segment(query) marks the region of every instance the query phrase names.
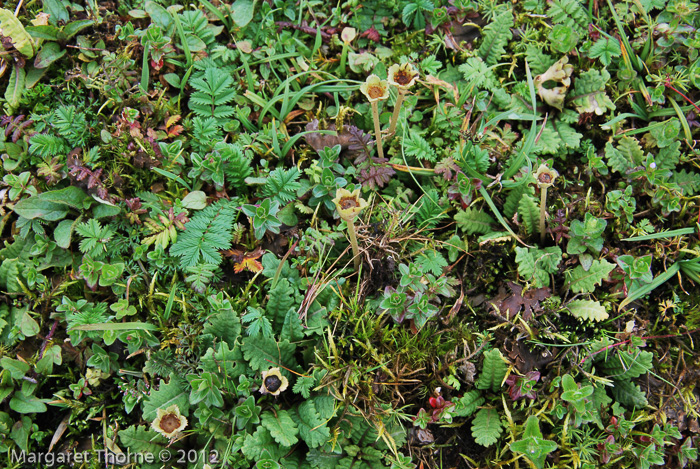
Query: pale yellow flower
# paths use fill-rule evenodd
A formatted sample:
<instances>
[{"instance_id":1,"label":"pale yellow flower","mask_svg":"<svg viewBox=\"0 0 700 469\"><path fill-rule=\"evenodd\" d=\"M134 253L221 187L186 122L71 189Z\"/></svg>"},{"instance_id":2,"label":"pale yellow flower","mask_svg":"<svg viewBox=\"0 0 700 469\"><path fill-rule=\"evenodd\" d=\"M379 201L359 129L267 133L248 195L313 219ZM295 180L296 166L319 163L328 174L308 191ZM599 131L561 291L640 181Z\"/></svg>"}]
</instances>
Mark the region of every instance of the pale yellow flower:
<instances>
[{"instance_id":1,"label":"pale yellow flower","mask_svg":"<svg viewBox=\"0 0 700 469\"><path fill-rule=\"evenodd\" d=\"M258 392L265 394L270 394L276 396L288 388L289 383L286 377L282 375L279 368L275 367L263 372L262 377L262 385Z\"/></svg>"},{"instance_id":2,"label":"pale yellow flower","mask_svg":"<svg viewBox=\"0 0 700 469\"><path fill-rule=\"evenodd\" d=\"M345 43L349 43L353 41L356 36L356 29L351 27L346 27L342 30L341 35L341 40Z\"/></svg>"},{"instance_id":3,"label":"pale yellow flower","mask_svg":"<svg viewBox=\"0 0 700 469\"><path fill-rule=\"evenodd\" d=\"M553 169L548 168L547 164L541 164L538 169L536 175L537 183L540 188L547 188L553 185L555 180L559 175L557 171Z\"/></svg>"},{"instance_id":4,"label":"pale yellow flower","mask_svg":"<svg viewBox=\"0 0 700 469\"><path fill-rule=\"evenodd\" d=\"M360 87L360 91L366 96L370 103L388 99L389 95L389 88L386 80L381 80L377 75L373 74L368 76L365 82Z\"/></svg>"},{"instance_id":5,"label":"pale yellow flower","mask_svg":"<svg viewBox=\"0 0 700 469\"><path fill-rule=\"evenodd\" d=\"M388 83L399 88L399 89L406 90L414 85L419 75L418 71L412 63L405 63L400 65L395 64L390 67L388 71Z\"/></svg>"},{"instance_id":6,"label":"pale yellow flower","mask_svg":"<svg viewBox=\"0 0 700 469\"><path fill-rule=\"evenodd\" d=\"M188 421L180 412L179 408L175 403L165 410L161 408L157 409L157 418L152 422L151 427L160 434L169 439L176 437L187 425Z\"/></svg>"},{"instance_id":7,"label":"pale yellow flower","mask_svg":"<svg viewBox=\"0 0 700 469\"><path fill-rule=\"evenodd\" d=\"M341 218L349 223L350 223L360 214L362 210L368 206L368 202L360 197L360 187L351 192L343 188L336 189L336 197L332 200L336 207Z\"/></svg>"}]
</instances>

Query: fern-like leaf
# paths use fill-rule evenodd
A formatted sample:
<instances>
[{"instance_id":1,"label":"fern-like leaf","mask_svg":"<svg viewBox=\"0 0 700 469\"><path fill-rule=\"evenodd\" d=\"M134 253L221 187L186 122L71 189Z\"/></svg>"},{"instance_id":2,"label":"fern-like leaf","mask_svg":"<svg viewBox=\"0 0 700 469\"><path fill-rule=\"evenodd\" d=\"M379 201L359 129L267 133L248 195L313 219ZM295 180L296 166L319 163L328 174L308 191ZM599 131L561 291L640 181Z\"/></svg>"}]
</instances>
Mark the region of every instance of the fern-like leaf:
<instances>
[{"instance_id":1,"label":"fern-like leaf","mask_svg":"<svg viewBox=\"0 0 700 469\"><path fill-rule=\"evenodd\" d=\"M191 285L193 289L199 293L204 293L208 284L214 279L217 266L217 264L209 263L200 263L186 268L185 271L189 274L185 277L185 281Z\"/></svg>"},{"instance_id":2,"label":"fern-like leaf","mask_svg":"<svg viewBox=\"0 0 700 469\"><path fill-rule=\"evenodd\" d=\"M301 403L296 409L292 416L296 423L299 429L299 434L310 448L316 448L324 444L330 437L330 430L317 407L316 399L308 399Z\"/></svg>"},{"instance_id":3,"label":"fern-like leaf","mask_svg":"<svg viewBox=\"0 0 700 469\"><path fill-rule=\"evenodd\" d=\"M284 323L287 314L291 307L295 304L295 300L294 296L295 290L286 278L281 278L274 287L270 289L269 294L270 298L266 306L266 310L269 318L273 321L276 329Z\"/></svg>"},{"instance_id":4,"label":"fern-like leaf","mask_svg":"<svg viewBox=\"0 0 700 469\"><path fill-rule=\"evenodd\" d=\"M574 91L571 94L571 100L579 113L589 113L594 112L598 115L602 115L608 110L614 110L616 107L607 95L605 91L606 82L610 79L610 74L604 69L600 71L592 69L585 72L581 73L575 81Z\"/></svg>"},{"instance_id":5,"label":"fern-like leaf","mask_svg":"<svg viewBox=\"0 0 700 469\"><path fill-rule=\"evenodd\" d=\"M232 88L233 80L231 76L220 69L215 67L210 67L205 70L203 74L191 80L190 84L196 91L191 95L189 103L190 109L197 115L201 117L214 117L219 123L223 123L224 119L232 116L235 112L234 106L227 105L236 97L236 90Z\"/></svg>"},{"instance_id":6,"label":"fern-like leaf","mask_svg":"<svg viewBox=\"0 0 700 469\"><path fill-rule=\"evenodd\" d=\"M471 431L476 443L487 447L492 445L497 442L503 430L503 427L500 421L498 410L491 408L482 408L476 415L472 423Z\"/></svg>"},{"instance_id":7,"label":"fern-like leaf","mask_svg":"<svg viewBox=\"0 0 700 469\"><path fill-rule=\"evenodd\" d=\"M469 85L469 90L480 90L482 89L493 90L497 88L498 84L496 77L492 69L484 63L484 61L479 57L470 57L465 62L465 63L459 66L459 70Z\"/></svg>"},{"instance_id":8,"label":"fern-like leaf","mask_svg":"<svg viewBox=\"0 0 700 469\"><path fill-rule=\"evenodd\" d=\"M460 210L454 217L458 226L468 234L473 234L475 233L484 234L492 231L491 224L495 222L492 217L487 213L476 209L469 208L466 210Z\"/></svg>"},{"instance_id":9,"label":"fern-like leaf","mask_svg":"<svg viewBox=\"0 0 700 469\"><path fill-rule=\"evenodd\" d=\"M516 247L516 261L518 264L518 272L527 281L533 283L534 286L538 288L549 286L550 282L549 274L553 274L557 272L558 266L562 259L562 250L555 246L546 248L541 250L536 248L526 248Z\"/></svg>"},{"instance_id":10,"label":"fern-like leaf","mask_svg":"<svg viewBox=\"0 0 700 469\"><path fill-rule=\"evenodd\" d=\"M424 273L431 273L437 276L441 275L443 271L443 268L448 266L446 259L441 254L435 250L426 250L417 257L416 262Z\"/></svg>"},{"instance_id":11,"label":"fern-like leaf","mask_svg":"<svg viewBox=\"0 0 700 469\"><path fill-rule=\"evenodd\" d=\"M454 416L461 417L467 417L474 413L478 407L482 405L485 401L480 392L475 390L467 392L461 397L453 401L455 405L454 409L452 413Z\"/></svg>"},{"instance_id":12,"label":"fern-like leaf","mask_svg":"<svg viewBox=\"0 0 700 469\"><path fill-rule=\"evenodd\" d=\"M89 128L84 113L78 112L75 106L60 106L54 113L51 122L60 136L67 139L70 147L81 147L85 146L86 140L89 133Z\"/></svg>"},{"instance_id":13,"label":"fern-like leaf","mask_svg":"<svg viewBox=\"0 0 700 469\"><path fill-rule=\"evenodd\" d=\"M445 213L445 208L438 204L439 194L437 190L431 188L421 199L421 204L416 213L416 221L419 228L433 228L443 219L447 216Z\"/></svg>"},{"instance_id":14,"label":"fern-like leaf","mask_svg":"<svg viewBox=\"0 0 700 469\"><path fill-rule=\"evenodd\" d=\"M645 408L648 404L647 400L644 393L637 384L627 380L616 380L612 389L613 395L616 401L630 409L634 408L639 409Z\"/></svg>"},{"instance_id":15,"label":"fern-like leaf","mask_svg":"<svg viewBox=\"0 0 700 469\"><path fill-rule=\"evenodd\" d=\"M532 197L528 196L523 196L520 201L518 207L518 213L522 222L526 229L527 234L531 235L539 231L539 207Z\"/></svg>"},{"instance_id":16,"label":"fern-like leaf","mask_svg":"<svg viewBox=\"0 0 700 469\"><path fill-rule=\"evenodd\" d=\"M700 173L689 172L684 169L678 172L673 172L672 181L679 186L686 197L694 195L700 191Z\"/></svg>"},{"instance_id":17,"label":"fern-like leaf","mask_svg":"<svg viewBox=\"0 0 700 469\"><path fill-rule=\"evenodd\" d=\"M519 207L520 200L527 195L528 197L534 194L534 188L528 184L521 184L509 190L503 208L503 212L507 219L512 219Z\"/></svg>"},{"instance_id":18,"label":"fern-like leaf","mask_svg":"<svg viewBox=\"0 0 700 469\"><path fill-rule=\"evenodd\" d=\"M180 266L184 269L194 266L201 262L213 264L218 266L222 260L219 250L230 249L233 225L237 213L232 203L225 201L219 201L196 214L185 226L185 231L179 236L177 242L170 248L170 254L180 258Z\"/></svg>"},{"instance_id":19,"label":"fern-like leaf","mask_svg":"<svg viewBox=\"0 0 700 469\"><path fill-rule=\"evenodd\" d=\"M240 320L247 325L246 333L250 336L256 336L260 335L266 338L272 338L273 334L272 325L269 319L264 315L263 311L259 308L249 306L246 311L248 311Z\"/></svg>"},{"instance_id":20,"label":"fern-like leaf","mask_svg":"<svg viewBox=\"0 0 700 469\"><path fill-rule=\"evenodd\" d=\"M436 154L425 139L416 133L411 133L409 139L404 140L404 151L407 155L412 156L420 160L426 160L434 163L438 160Z\"/></svg>"},{"instance_id":21,"label":"fern-like leaf","mask_svg":"<svg viewBox=\"0 0 700 469\"><path fill-rule=\"evenodd\" d=\"M623 136L615 149L611 143L607 143L605 149L605 154L608 161L608 165L612 170L624 175L633 168L639 165L643 164L645 157L644 153L637 139L633 137Z\"/></svg>"},{"instance_id":22,"label":"fern-like leaf","mask_svg":"<svg viewBox=\"0 0 700 469\"><path fill-rule=\"evenodd\" d=\"M206 16L199 10L188 10L178 15L180 19L182 26L186 36L192 36L196 37L204 43L209 48L215 41L215 37L222 31L223 26L216 26L210 23Z\"/></svg>"},{"instance_id":23,"label":"fern-like leaf","mask_svg":"<svg viewBox=\"0 0 700 469\"><path fill-rule=\"evenodd\" d=\"M562 24L570 27L574 29L580 34L587 32L589 21L588 13L578 0L551 0L547 13L554 24Z\"/></svg>"},{"instance_id":24,"label":"fern-like leaf","mask_svg":"<svg viewBox=\"0 0 700 469\"><path fill-rule=\"evenodd\" d=\"M639 377L650 372L654 369L653 364L653 352L641 351L636 347L633 347L631 352L627 350L621 350L615 358L607 360L600 365L602 370L609 376L617 380L624 379L630 379Z\"/></svg>"},{"instance_id":25,"label":"fern-like leaf","mask_svg":"<svg viewBox=\"0 0 700 469\"><path fill-rule=\"evenodd\" d=\"M495 392L499 390L508 370L508 367L501 353L498 349L492 349L484 353L484 358L482 371L476 383L476 387L483 390L490 389Z\"/></svg>"},{"instance_id":26,"label":"fern-like leaf","mask_svg":"<svg viewBox=\"0 0 700 469\"><path fill-rule=\"evenodd\" d=\"M500 59L505 52L505 47L512 38L511 28L515 25L512 11L508 9L495 16L492 22L483 29L483 39L478 51L479 56L489 65L495 65Z\"/></svg>"},{"instance_id":27,"label":"fern-like leaf","mask_svg":"<svg viewBox=\"0 0 700 469\"><path fill-rule=\"evenodd\" d=\"M67 153L69 150L67 143L63 138L48 134L34 134L29 141L30 145L29 149L29 153L33 155L37 155L45 158Z\"/></svg>"},{"instance_id":28,"label":"fern-like leaf","mask_svg":"<svg viewBox=\"0 0 700 469\"><path fill-rule=\"evenodd\" d=\"M243 147L239 144L231 144L223 142L218 142L214 147L214 151L220 153L222 160L226 162L224 169L227 185L233 187L239 192L246 192L248 186L244 180L251 175L253 171L251 165L251 157L245 154Z\"/></svg>"},{"instance_id":29,"label":"fern-like leaf","mask_svg":"<svg viewBox=\"0 0 700 469\"><path fill-rule=\"evenodd\" d=\"M290 447L297 443L298 439L297 435L299 431L297 425L291 417L288 411L281 409L277 409L274 413L271 411L265 411L261 417L261 423L270 433L270 434L278 444L286 447Z\"/></svg>"},{"instance_id":30,"label":"fern-like leaf","mask_svg":"<svg viewBox=\"0 0 700 469\"><path fill-rule=\"evenodd\" d=\"M567 281L567 286L575 293L582 293L580 292L592 293L595 289L595 285L600 285L602 281L608 277L611 271L615 268L615 264L609 262L605 260L594 260L588 270L584 270L583 266L578 266L571 271L566 271Z\"/></svg>"},{"instance_id":31,"label":"fern-like leaf","mask_svg":"<svg viewBox=\"0 0 700 469\"><path fill-rule=\"evenodd\" d=\"M286 170L282 168L278 168L270 173L262 190L262 197L271 199L278 202L283 205L297 198L296 192L302 185L297 181L300 175L299 171L295 166L290 169Z\"/></svg>"}]
</instances>

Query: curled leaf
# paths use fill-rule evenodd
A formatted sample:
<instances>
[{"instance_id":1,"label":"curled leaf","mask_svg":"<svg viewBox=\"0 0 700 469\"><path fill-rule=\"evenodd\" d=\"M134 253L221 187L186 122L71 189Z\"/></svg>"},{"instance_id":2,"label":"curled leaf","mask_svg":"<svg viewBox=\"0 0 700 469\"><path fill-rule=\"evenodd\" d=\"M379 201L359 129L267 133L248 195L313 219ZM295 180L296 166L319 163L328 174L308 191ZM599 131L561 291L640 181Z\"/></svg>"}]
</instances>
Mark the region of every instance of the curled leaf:
<instances>
[{"instance_id":1,"label":"curled leaf","mask_svg":"<svg viewBox=\"0 0 700 469\"><path fill-rule=\"evenodd\" d=\"M568 64L568 57L565 56L555 63L544 73L535 77L535 83L539 95L547 104L560 110L562 110L566 94L571 83L571 75L573 71L573 65ZM555 82L561 85L549 89L544 86L548 82Z\"/></svg>"}]
</instances>

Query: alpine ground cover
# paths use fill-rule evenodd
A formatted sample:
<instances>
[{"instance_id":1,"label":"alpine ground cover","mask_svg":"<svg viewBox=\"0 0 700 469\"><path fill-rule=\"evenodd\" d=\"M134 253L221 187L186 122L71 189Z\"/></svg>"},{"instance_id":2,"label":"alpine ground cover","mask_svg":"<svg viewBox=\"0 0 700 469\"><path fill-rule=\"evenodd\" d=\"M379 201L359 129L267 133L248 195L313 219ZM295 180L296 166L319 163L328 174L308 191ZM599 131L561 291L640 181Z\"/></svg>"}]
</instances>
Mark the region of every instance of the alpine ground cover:
<instances>
[{"instance_id":1,"label":"alpine ground cover","mask_svg":"<svg viewBox=\"0 0 700 469\"><path fill-rule=\"evenodd\" d=\"M696 346L700 329L700 153L697 148L700 108L699 5L688 0L580 1L351 0L335 4L311 0L170 1L6 1L0 11L0 150L3 172L0 196L0 448L3 467L69 467L83 453L82 468L127 462L131 467L262 468L560 467L564 468L691 467L697 464L700 357Z\"/></svg>"}]
</instances>

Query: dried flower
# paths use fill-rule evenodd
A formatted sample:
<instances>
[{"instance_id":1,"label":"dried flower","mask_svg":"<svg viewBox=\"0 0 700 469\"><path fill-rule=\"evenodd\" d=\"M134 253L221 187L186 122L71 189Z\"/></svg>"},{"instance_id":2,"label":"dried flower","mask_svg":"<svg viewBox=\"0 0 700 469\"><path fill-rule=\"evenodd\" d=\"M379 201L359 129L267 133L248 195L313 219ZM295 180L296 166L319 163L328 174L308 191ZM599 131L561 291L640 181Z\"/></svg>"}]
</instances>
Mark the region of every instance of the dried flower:
<instances>
[{"instance_id":1,"label":"dried flower","mask_svg":"<svg viewBox=\"0 0 700 469\"><path fill-rule=\"evenodd\" d=\"M400 111L404 97L408 92L408 89L414 85L419 75L418 70L410 63L405 63L400 65L395 64L390 67L388 73L388 82L392 85L398 87L398 93L393 113L391 119L388 134L392 135L394 134Z\"/></svg>"},{"instance_id":2,"label":"dried flower","mask_svg":"<svg viewBox=\"0 0 700 469\"><path fill-rule=\"evenodd\" d=\"M536 175L537 183L540 188L547 188L553 185L555 180L559 175L557 171L549 168L546 164L541 164L538 169Z\"/></svg>"},{"instance_id":3,"label":"dried flower","mask_svg":"<svg viewBox=\"0 0 700 469\"><path fill-rule=\"evenodd\" d=\"M152 422L151 427L156 431L165 437L171 439L178 435L187 425L188 423L187 419L180 412L179 407L175 403L163 411L161 408L157 409L157 418Z\"/></svg>"},{"instance_id":4,"label":"dried flower","mask_svg":"<svg viewBox=\"0 0 700 469\"><path fill-rule=\"evenodd\" d=\"M358 270L360 266L359 247L357 240L354 224L354 220L368 204L365 200L360 197L360 188L358 187L352 192L340 187L336 192L336 196L333 201L341 218L347 222L348 233L352 247L355 269Z\"/></svg>"},{"instance_id":5,"label":"dried flower","mask_svg":"<svg viewBox=\"0 0 700 469\"><path fill-rule=\"evenodd\" d=\"M395 64L390 67L388 71L388 83L402 90L407 90L414 85L419 75L418 71L412 63L406 63L399 65Z\"/></svg>"},{"instance_id":6,"label":"dried flower","mask_svg":"<svg viewBox=\"0 0 700 469\"><path fill-rule=\"evenodd\" d=\"M279 368L275 367L263 372L262 377L262 385L258 392L265 394L270 394L276 396L288 388L288 379L282 375Z\"/></svg>"},{"instance_id":7,"label":"dried flower","mask_svg":"<svg viewBox=\"0 0 700 469\"><path fill-rule=\"evenodd\" d=\"M360 188L358 187L352 192L342 188L337 189L336 193L336 197L332 200L336 207L341 218L350 223L360 214L362 210L368 206L368 203L360 197Z\"/></svg>"},{"instance_id":8,"label":"dried flower","mask_svg":"<svg viewBox=\"0 0 700 469\"><path fill-rule=\"evenodd\" d=\"M380 100L386 100L389 96L389 88L386 80L381 80L377 75L373 74L368 76L365 82L360 87L360 91L366 96L370 103L375 103Z\"/></svg>"}]
</instances>

